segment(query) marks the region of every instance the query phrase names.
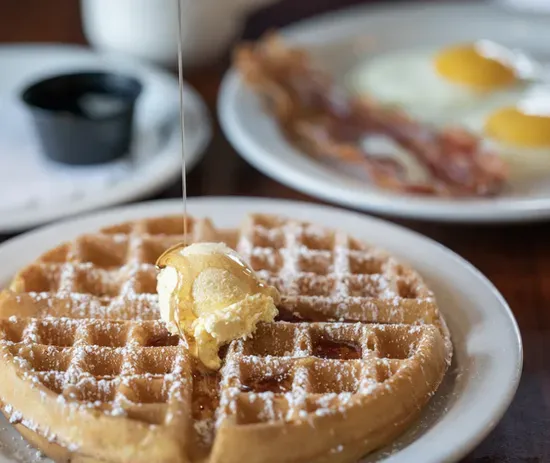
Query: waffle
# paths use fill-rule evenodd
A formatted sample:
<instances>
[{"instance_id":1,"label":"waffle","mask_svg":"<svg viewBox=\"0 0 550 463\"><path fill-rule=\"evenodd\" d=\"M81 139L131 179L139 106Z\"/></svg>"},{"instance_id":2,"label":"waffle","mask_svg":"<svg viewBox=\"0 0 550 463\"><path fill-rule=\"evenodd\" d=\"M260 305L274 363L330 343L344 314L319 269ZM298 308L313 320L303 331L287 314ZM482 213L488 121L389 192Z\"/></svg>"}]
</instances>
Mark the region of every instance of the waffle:
<instances>
[{"instance_id":1,"label":"waffle","mask_svg":"<svg viewBox=\"0 0 550 463\"><path fill-rule=\"evenodd\" d=\"M415 418L442 381L452 350L448 333L432 294L417 274L378 249L366 245L343 233L280 217L251 215L238 231L218 231L209 220L188 220L188 242L223 240L237 249L261 277L281 290L280 320L260 325L252 339L232 341L221 353L224 365L219 372L207 370L188 354L184 340L169 334L159 319L153 262L164 249L183 240L182 218L151 219L113 226L57 247L17 274L9 290L0 294L0 361L4 374L0 389L3 411L31 442L59 461L164 462L329 462L352 461L397 437Z\"/></svg>"}]
</instances>

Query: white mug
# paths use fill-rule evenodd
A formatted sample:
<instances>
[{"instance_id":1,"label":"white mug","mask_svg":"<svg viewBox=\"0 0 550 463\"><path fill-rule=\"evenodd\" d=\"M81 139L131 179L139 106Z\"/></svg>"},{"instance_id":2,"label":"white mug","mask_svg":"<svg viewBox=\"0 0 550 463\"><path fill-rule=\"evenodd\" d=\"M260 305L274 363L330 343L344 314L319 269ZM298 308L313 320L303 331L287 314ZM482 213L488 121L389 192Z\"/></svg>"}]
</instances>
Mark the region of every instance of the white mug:
<instances>
[{"instance_id":1,"label":"white mug","mask_svg":"<svg viewBox=\"0 0 550 463\"><path fill-rule=\"evenodd\" d=\"M535 13L550 13L550 2L547 0L495 0L498 4L515 9L521 11Z\"/></svg>"},{"instance_id":2,"label":"white mug","mask_svg":"<svg viewBox=\"0 0 550 463\"><path fill-rule=\"evenodd\" d=\"M177 20L178 0L81 0L84 33L92 45L100 50L121 52L165 66L174 66L177 58L178 24ZM269 3L275 0L180 0L182 7L183 42L182 53L184 65L193 66L205 64L219 56L242 31L246 15L250 9Z\"/></svg>"}]
</instances>

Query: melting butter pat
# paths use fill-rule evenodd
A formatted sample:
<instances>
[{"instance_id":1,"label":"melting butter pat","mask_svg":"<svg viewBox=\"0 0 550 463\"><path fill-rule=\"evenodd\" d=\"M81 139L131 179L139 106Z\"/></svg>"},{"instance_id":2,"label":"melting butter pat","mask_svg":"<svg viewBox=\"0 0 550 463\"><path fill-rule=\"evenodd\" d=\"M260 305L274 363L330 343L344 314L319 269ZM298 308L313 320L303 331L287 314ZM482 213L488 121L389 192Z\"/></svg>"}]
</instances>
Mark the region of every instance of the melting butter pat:
<instances>
[{"instance_id":1,"label":"melting butter pat","mask_svg":"<svg viewBox=\"0 0 550 463\"><path fill-rule=\"evenodd\" d=\"M165 322L172 333L182 335L188 340L192 354L196 356L209 368L218 369L221 363L218 353L220 346L240 338L245 338L253 334L259 322L272 322L278 313L276 305L279 301L279 294L275 288L262 282L237 253L222 243L198 243L188 246L178 245L167 250L156 262L160 269L157 281L161 317Z\"/></svg>"}]
</instances>

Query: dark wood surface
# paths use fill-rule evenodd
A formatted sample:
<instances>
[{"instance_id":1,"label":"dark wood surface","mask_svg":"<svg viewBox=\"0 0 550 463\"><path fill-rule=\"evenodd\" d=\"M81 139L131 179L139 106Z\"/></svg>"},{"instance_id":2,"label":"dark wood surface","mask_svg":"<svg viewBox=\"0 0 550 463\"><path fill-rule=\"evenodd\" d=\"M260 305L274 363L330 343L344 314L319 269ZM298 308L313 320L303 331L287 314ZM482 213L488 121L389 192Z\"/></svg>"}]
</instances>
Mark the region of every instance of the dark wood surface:
<instances>
[{"instance_id":1,"label":"dark wood surface","mask_svg":"<svg viewBox=\"0 0 550 463\"><path fill-rule=\"evenodd\" d=\"M396 221L433 238L465 257L489 277L508 301L519 323L523 337L525 357L523 376L516 398L501 422L489 436L463 461L480 463L497 462L550 462L550 252L549 248L550 224L539 224L496 226L466 226L433 224L410 221ZM288 198L312 201L316 200L296 192L260 174L241 160L216 126L214 139L201 163L188 177L188 195L240 195ZM52 42L85 43L80 24L77 0L1 0L0 5L0 42ZM316 11L312 4L323 10L346 4L357 3L352 0L324 0L301 2L287 0L265 12L261 12L252 17L245 32L247 37L254 37L269 27L282 25ZM186 78L201 93L215 118L216 97L225 64L191 72ZM181 196L181 184L175 184L156 197L162 198ZM9 237L0 235L0 241Z\"/></svg>"}]
</instances>

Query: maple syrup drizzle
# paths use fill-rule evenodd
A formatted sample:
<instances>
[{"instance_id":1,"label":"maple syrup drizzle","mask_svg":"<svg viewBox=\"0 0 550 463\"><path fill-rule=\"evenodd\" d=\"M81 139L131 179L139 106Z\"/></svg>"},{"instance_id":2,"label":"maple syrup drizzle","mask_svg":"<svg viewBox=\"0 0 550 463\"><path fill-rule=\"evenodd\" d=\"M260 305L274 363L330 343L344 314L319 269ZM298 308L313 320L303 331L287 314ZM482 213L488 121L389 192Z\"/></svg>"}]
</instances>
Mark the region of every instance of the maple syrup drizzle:
<instances>
[{"instance_id":1,"label":"maple syrup drizzle","mask_svg":"<svg viewBox=\"0 0 550 463\"><path fill-rule=\"evenodd\" d=\"M182 161L182 186L183 208L183 222L184 244L188 244L187 241L187 198L186 177L185 134L184 111L184 99L183 94L184 90L183 75L183 58L182 54L183 42L183 25L182 14L183 10L182 5L182 0L178 0L178 65L179 83L180 105L181 137Z\"/></svg>"},{"instance_id":2,"label":"maple syrup drizzle","mask_svg":"<svg viewBox=\"0 0 550 463\"><path fill-rule=\"evenodd\" d=\"M184 246L187 245L187 192L186 183L185 128L184 103L183 90L184 92L183 75L183 21L182 16L183 12L182 3L183 0L177 0L178 6L178 35L177 39L178 49L178 79L179 85L180 107L181 137L182 169L182 189L183 211L183 242ZM175 316L178 321L180 318L180 312L179 305L176 305L175 310ZM187 337L183 333L179 323L177 323L181 338L187 341Z\"/></svg>"}]
</instances>

